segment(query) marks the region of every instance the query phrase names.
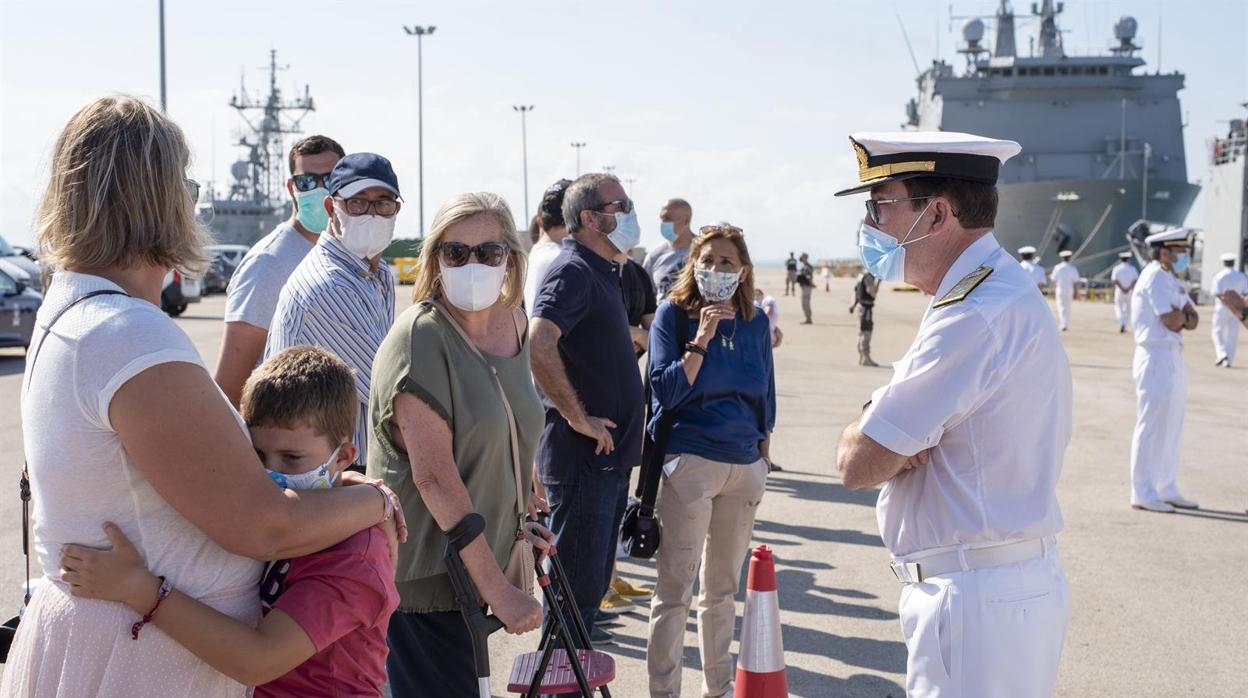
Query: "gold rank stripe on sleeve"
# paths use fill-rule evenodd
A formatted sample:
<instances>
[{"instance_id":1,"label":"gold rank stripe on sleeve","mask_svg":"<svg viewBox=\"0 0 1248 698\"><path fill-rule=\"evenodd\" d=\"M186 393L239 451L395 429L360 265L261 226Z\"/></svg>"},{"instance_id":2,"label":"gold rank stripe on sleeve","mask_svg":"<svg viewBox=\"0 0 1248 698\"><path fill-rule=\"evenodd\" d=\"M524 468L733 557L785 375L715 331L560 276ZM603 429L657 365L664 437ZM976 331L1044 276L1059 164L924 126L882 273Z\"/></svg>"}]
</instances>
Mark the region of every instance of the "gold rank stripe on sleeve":
<instances>
[{"instance_id":1,"label":"gold rank stripe on sleeve","mask_svg":"<svg viewBox=\"0 0 1248 698\"><path fill-rule=\"evenodd\" d=\"M932 309L937 309L960 302L966 298L989 276L993 273L993 268L986 266L981 266L963 278L942 297L933 303Z\"/></svg>"}]
</instances>

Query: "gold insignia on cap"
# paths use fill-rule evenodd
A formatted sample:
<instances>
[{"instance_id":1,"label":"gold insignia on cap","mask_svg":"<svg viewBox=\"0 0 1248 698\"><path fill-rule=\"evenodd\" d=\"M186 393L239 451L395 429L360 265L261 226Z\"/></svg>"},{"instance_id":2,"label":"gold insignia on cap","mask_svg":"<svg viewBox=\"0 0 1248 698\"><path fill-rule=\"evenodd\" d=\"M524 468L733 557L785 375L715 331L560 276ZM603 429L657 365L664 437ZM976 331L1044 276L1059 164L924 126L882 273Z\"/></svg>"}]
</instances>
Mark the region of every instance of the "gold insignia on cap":
<instances>
[{"instance_id":1,"label":"gold insignia on cap","mask_svg":"<svg viewBox=\"0 0 1248 698\"><path fill-rule=\"evenodd\" d=\"M868 168L869 155L865 148L859 143L851 138L851 143L855 151L857 158L860 172Z\"/></svg>"},{"instance_id":2,"label":"gold insignia on cap","mask_svg":"<svg viewBox=\"0 0 1248 698\"><path fill-rule=\"evenodd\" d=\"M960 302L970 295L994 270L990 267L981 265L954 285L947 294L933 303L932 308L937 309Z\"/></svg>"}]
</instances>

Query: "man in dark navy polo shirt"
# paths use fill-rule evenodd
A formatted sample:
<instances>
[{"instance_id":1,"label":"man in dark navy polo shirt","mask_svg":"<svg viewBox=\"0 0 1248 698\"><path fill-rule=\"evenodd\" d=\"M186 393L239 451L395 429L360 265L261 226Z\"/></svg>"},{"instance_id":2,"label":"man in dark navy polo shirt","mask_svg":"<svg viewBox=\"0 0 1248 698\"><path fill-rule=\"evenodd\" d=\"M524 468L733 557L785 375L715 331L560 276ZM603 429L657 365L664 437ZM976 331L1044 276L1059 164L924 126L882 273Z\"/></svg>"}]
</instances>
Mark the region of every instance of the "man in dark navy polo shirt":
<instances>
[{"instance_id":1,"label":"man in dark navy polo shirt","mask_svg":"<svg viewBox=\"0 0 1248 698\"><path fill-rule=\"evenodd\" d=\"M620 269L614 258L637 244L639 230L632 204L618 180L609 175L591 174L580 177L564 194L563 215L570 234L547 273L534 303L530 334L533 373L546 407L546 422L536 455L538 477L546 488L551 511L551 528L583 619L592 627L600 602L610 583L616 536L626 502L630 469L639 464L644 414L644 396L622 293ZM610 641L609 635L598 629L594 641Z\"/></svg>"}]
</instances>

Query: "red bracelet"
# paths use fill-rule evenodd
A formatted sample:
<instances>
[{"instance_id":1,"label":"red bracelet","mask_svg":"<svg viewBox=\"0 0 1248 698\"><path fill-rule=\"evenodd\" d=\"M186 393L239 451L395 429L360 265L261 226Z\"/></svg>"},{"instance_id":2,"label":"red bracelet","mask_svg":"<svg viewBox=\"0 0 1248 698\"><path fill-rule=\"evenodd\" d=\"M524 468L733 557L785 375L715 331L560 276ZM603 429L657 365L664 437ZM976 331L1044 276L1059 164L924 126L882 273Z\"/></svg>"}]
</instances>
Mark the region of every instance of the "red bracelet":
<instances>
[{"instance_id":1,"label":"red bracelet","mask_svg":"<svg viewBox=\"0 0 1248 698\"><path fill-rule=\"evenodd\" d=\"M152 621L154 615L165 598L169 596L172 591L172 586L163 575L158 578L160 582L158 589L158 596L155 604L149 612L144 615L141 620L134 623L131 628L132 639L137 640L141 629L147 624Z\"/></svg>"}]
</instances>

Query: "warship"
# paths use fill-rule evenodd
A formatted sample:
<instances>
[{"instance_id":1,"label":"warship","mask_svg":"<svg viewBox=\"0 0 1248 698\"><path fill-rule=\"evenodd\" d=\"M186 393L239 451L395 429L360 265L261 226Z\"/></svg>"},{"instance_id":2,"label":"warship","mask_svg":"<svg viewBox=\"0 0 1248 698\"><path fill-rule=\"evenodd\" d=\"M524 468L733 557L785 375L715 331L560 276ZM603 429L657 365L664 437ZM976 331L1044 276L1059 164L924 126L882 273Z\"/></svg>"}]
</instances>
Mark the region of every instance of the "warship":
<instances>
[{"instance_id":1,"label":"warship","mask_svg":"<svg viewBox=\"0 0 1248 698\"><path fill-rule=\"evenodd\" d=\"M245 80L240 79L239 92L230 99L229 106L237 112L243 125L236 144L243 156L230 166L231 181L223 196L218 196L215 185L209 183L207 195L199 205L199 213L218 244L237 244L250 246L291 215L291 201L285 188L287 161L285 136L301 133L300 123L307 114L315 110L315 104L306 84L302 94L291 100L285 100L277 83L279 69L276 50L270 50L268 67L268 96L248 95Z\"/></svg>"},{"instance_id":2,"label":"warship","mask_svg":"<svg viewBox=\"0 0 1248 698\"><path fill-rule=\"evenodd\" d=\"M917 77L918 96L907 103L907 129L965 132L1018 141L1023 151L1002 167L999 188L1000 201L995 233L1006 250L1033 244L1044 263L1055 263L1060 250L1072 250L1082 276L1104 276L1120 251L1128 250L1132 225L1142 220L1164 225L1182 225L1201 187L1188 181L1178 91L1184 87L1184 74L1140 71L1145 64L1135 43L1138 24L1134 18L1122 16L1114 26L1115 43L1102 55L1076 56L1067 54L1058 20L1065 3L1032 3L1029 20L1039 22L1026 57L1018 52L1015 13L1009 0L1001 0L994 18L971 18L962 25L964 68L959 75L948 62L937 60ZM995 42L991 50L983 44L988 24L994 24Z\"/></svg>"},{"instance_id":3,"label":"warship","mask_svg":"<svg viewBox=\"0 0 1248 698\"><path fill-rule=\"evenodd\" d=\"M1202 235L1201 254L1205 260L1200 269L1200 288L1212 289L1212 279L1223 267L1217 260L1224 252L1237 254L1236 268L1242 271L1248 262L1248 120L1244 116L1230 120L1226 136L1214 138L1209 144L1209 167L1205 198L1205 227ZM1248 108L1248 101L1241 106Z\"/></svg>"}]
</instances>

